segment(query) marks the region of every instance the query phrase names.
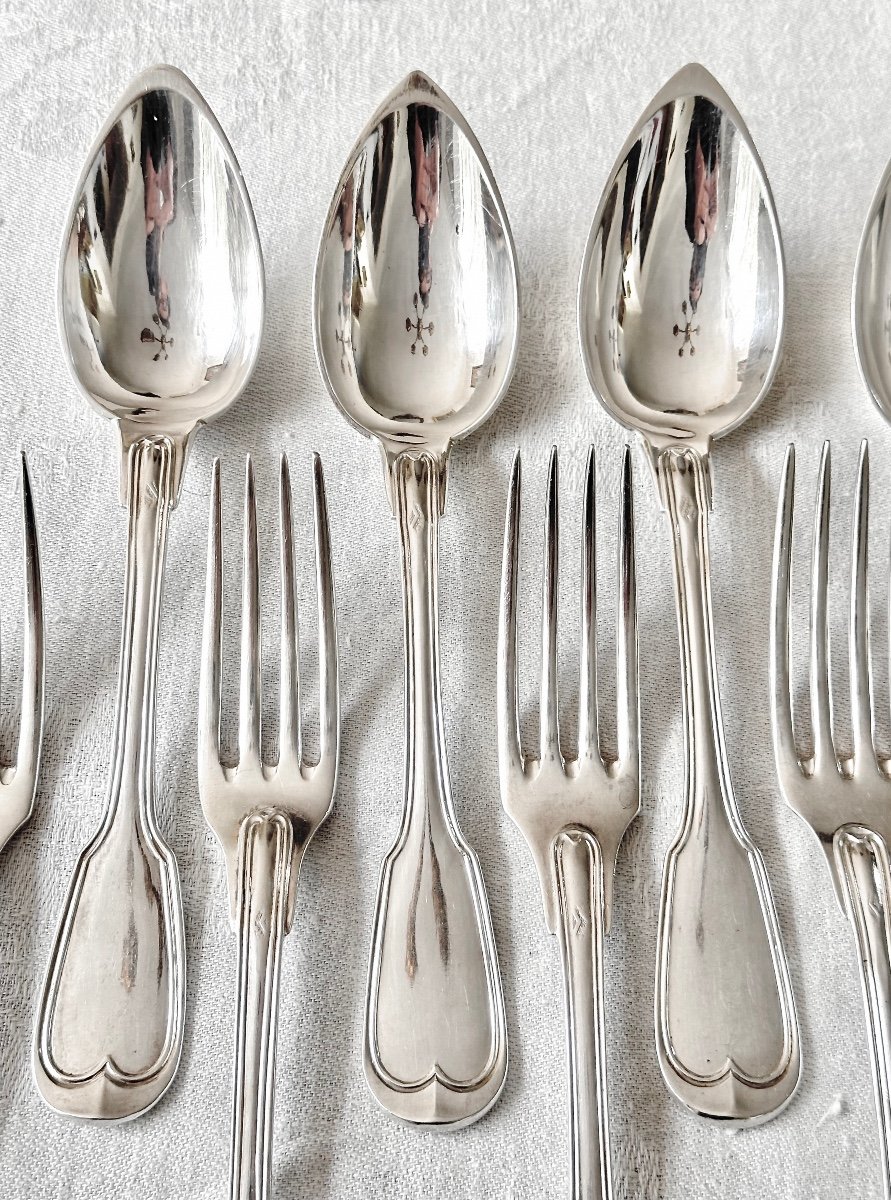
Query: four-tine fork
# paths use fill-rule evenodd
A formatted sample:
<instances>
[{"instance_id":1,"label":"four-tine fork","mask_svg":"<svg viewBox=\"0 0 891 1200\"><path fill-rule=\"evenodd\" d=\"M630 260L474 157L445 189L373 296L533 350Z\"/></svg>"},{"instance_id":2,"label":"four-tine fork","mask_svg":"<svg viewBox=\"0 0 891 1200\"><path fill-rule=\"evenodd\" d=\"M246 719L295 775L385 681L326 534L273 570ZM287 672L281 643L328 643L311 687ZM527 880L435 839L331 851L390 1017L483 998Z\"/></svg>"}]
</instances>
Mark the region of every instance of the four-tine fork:
<instances>
[{"instance_id":1,"label":"four-tine fork","mask_svg":"<svg viewBox=\"0 0 891 1200\"><path fill-rule=\"evenodd\" d=\"M812 752L805 756L798 750L793 729L789 655L789 634L795 457L790 444L785 459L776 526L771 632L772 733L780 786L787 804L813 828L826 855L839 901L854 929L869 1031L869 1042L879 1123L885 1197L891 1197L891 924L888 917L891 893L891 763L877 756L870 657L867 570L869 480L868 445L862 442L852 524L852 562L849 637L850 696L853 737L853 755L840 757L833 736L829 673L828 606L830 483L830 443L824 443L818 478L811 581L809 681Z\"/></svg>"},{"instance_id":2,"label":"four-tine fork","mask_svg":"<svg viewBox=\"0 0 891 1200\"><path fill-rule=\"evenodd\" d=\"M603 998L603 938L609 927L616 855L624 832L639 810L639 717L631 456L626 446L623 462L618 544L617 689L617 760L605 761L600 744L596 680L595 477L594 451L589 452L584 488L578 756L569 759L561 750L558 717L557 645L558 548L557 451L553 449L548 472L543 596L540 719L540 749L537 756L524 756L519 735L517 672L517 606L521 479L519 454L515 457L509 492L505 539L498 654L498 732L501 791L504 808L525 837L538 869L548 928L560 937L565 983L571 1103L572 1189L573 1200L610 1200L612 1193L608 1133Z\"/></svg>"},{"instance_id":3,"label":"four-tine fork","mask_svg":"<svg viewBox=\"0 0 891 1200\"><path fill-rule=\"evenodd\" d=\"M23 548L24 552L26 613L23 643L23 679L18 747L14 764L0 767L0 850L4 847L17 830L28 821L33 809L40 759L43 720L44 636L41 576L35 515L26 456L22 453Z\"/></svg>"},{"instance_id":4,"label":"four-tine fork","mask_svg":"<svg viewBox=\"0 0 891 1200\"><path fill-rule=\"evenodd\" d=\"M261 671L258 542L254 477L250 458L246 468L238 754L237 767L226 767L220 761L222 621L222 528L219 461L214 464L199 719L199 789L205 817L223 849L227 870L231 921L239 936L236 1050L230 1178L231 1200L263 1200L267 1196L271 1155L278 986L282 940L292 924L298 875L305 848L332 807L337 772L339 716L335 605L325 493L320 459L314 456L314 506L319 629L320 753L317 764L307 763L302 746L298 689L297 632L290 483L287 459L282 457L280 480L281 570L281 650L279 752L277 763L264 763L261 753Z\"/></svg>"}]
</instances>

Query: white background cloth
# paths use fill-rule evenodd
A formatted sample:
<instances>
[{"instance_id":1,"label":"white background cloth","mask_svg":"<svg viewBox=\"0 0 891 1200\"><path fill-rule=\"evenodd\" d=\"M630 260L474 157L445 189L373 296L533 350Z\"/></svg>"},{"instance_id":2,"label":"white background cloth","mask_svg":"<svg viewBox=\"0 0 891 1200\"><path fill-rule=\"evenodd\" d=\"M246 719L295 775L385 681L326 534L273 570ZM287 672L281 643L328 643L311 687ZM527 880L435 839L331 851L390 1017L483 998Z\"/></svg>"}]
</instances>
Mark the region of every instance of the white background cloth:
<instances>
[{"instance_id":1,"label":"white background cloth","mask_svg":"<svg viewBox=\"0 0 891 1200\"><path fill-rule=\"evenodd\" d=\"M29 451L42 539L48 646L46 740L36 813L0 859L0 1197L217 1199L226 1193L235 965L220 856L199 810L195 761L198 662L211 460L223 457L230 580L235 571L243 454L256 455L269 603L275 586L275 456L287 449L293 472L308 677L315 671L309 453L323 451L329 491L341 631L343 744L337 809L308 852L283 965L273 1193L279 1198L491 1197L533 1200L567 1194L568 1146L562 986L557 942L547 934L531 857L499 805L495 748L495 644L500 548L509 463L518 444L525 462L523 704L531 713L536 672L541 505L548 449L556 441L564 458L563 697L570 712L576 697L578 503L587 444L600 446L602 609L611 611L616 487L623 433L594 402L577 352L575 290L582 249L602 187L620 146L650 98L685 61L699 59L718 77L745 117L773 184L788 261L788 330L783 368L761 411L714 450L713 585L727 744L743 817L767 860L799 1008L805 1073L792 1107L766 1127L733 1135L689 1116L665 1090L655 1061L652 1006L657 910L664 853L679 822L682 789L681 710L668 535L641 458L636 457L643 726L643 812L621 850L606 968L610 1100L617 1195L621 1200L880 1197L878 1144L854 947L815 839L779 798L769 736L767 678L768 593L774 506L785 444L799 444L799 560L804 561L819 443L834 438L836 477L834 635L841 670L850 499L859 438L873 439L873 595L884 749L888 750L887 585L891 433L865 395L850 348L849 297L855 251L871 195L891 149L887 63L891 10L865 1L701 5L457 0L447 5L357 0L326 2L83 0L0 3L0 525L6 750L11 747L22 638L17 447ZM208 98L237 151L255 207L268 269L268 321L258 370L239 404L198 435L170 535L159 675L156 774L160 823L180 862L188 948L188 1014L183 1062L172 1089L153 1113L129 1125L98 1128L64 1120L43 1106L30 1079L30 1050L37 995L75 855L98 825L105 791L117 666L125 534L114 427L88 408L68 375L55 332L55 276L62 223L88 147L132 75L157 60L181 66ZM375 449L348 427L323 390L310 341L310 282L322 220L344 160L372 109L414 67L428 71L464 111L488 155L512 222L522 273L523 332L517 375L499 412L453 454L441 553L443 684L446 731L457 814L485 872L507 1001L511 1062L505 1093L490 1115L467 1131L442 1137L399 1127L375 1106L361 1074L366 962L379 865L398 828L402 786L402 640L397 537Z\"/></svg>"}]
</instances>

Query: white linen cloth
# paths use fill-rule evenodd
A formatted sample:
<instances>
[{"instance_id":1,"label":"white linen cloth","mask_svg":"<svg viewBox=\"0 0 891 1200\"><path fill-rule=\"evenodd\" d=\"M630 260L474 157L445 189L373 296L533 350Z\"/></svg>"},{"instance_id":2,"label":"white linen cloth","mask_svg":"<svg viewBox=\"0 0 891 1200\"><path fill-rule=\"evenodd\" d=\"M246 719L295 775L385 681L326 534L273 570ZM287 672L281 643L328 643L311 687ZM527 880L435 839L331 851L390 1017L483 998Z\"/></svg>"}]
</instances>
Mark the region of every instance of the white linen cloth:
<instances>
[{"instance_id":1,"label":"white linen cloth","mask_svg":"<svg viewBox=\"0 0 891 1200\"><path fill-rule=\"evenodd\" d=\"M199 811L195 761L197 686L211 459L223 457L230 595L233 604L243 455L255 454L260 488L270 659L276 653L274 479L280 449L292 457L308 681L316 667L311 561L310 450L323 451L329 494L340 619L343 739L337 808L307 853L282 978L273 1195L327 1200L490 1197L531 1200L567 1194L568 1142L562 984L557 941L547 934L532 859L499 805L495 745L495 647L500 551L510 456L521 445L525 468L523 706L531 712L536 684L541 508L548 448L561 446L563 513L563 693L570 711L576 696L578 506L587 444L600 446L603 644L610 657L615 501L623 433L594 402L577 352L575 293L583 242L609 168L646 103L676 69L695 58L712 70L743 113L772 181L788 259L788 330L783 368L762 410L714 450L713 577L719 665L728 750L743 818L767 860L799 1009L805 1074L790 1109L765 1127L735 1135L688 1115L664 1089L655 1059L652 1010L657 910L664 853L679 823L683 771L680 692L667 530L641 457L635 456L640 589L643 811L621 850L606 965L610 1100L617 1195L621 1200L880 1197L877 1133L854 946L812 834L780 801L772 762L767 695L768 590L776 492L786 442L799 444L799 553L805 553L820 440L834 438L837 489L834 636L840 672L846 660L843 624L851 495L859 438L873 439L873 595L884 744L888 749L886 616L891 432L868 400L853 363L848 300L855 251L872 192L891 151L887 57L891 9L861 0L815 7L801 0L703 5L459 0L449 3L86 0L0 4L0 526L6 750L10 749L22 630L17 447L28 450L39 517L47 611L47 705L43 768L34 818L0 857L0 1198L216 1200L226 1192L236 944L228 925L221 858ZM255 207L268 270L268 321L258 370L239 404L196 437L181 502L172 517L162 623L155 772L161 826L180 862L188 948L188 1012L184 1057L173 1087L154 1111L130 1125L97 1128L61 1119L40 1102L29 1073L35 1005L70 872L103 812L116 681L125 535L114 427L88 408L69 377L55 329L55 276L62 223L89 145L132 75L158 60L183 67L210 102L237 151ZM321 223L346 155L375 105L413 67L427 71L460 106L488 154L511 220L521 267L523 326L518 372L501 410L453 454L441 552L443 695L453 789L460 822L483 863L507 1000L511 1062L505 1093L490 1115L468 1130L444 1137L399 1127L377 1108L362 1078L361 1051L367 953L379 864L397 832L402 800L402 640L397 536L374 447L348 426L323 390L311 345L310 284ZM803 645L805 604L799 589L797 646Z\"/></svg>"}]
</instances>

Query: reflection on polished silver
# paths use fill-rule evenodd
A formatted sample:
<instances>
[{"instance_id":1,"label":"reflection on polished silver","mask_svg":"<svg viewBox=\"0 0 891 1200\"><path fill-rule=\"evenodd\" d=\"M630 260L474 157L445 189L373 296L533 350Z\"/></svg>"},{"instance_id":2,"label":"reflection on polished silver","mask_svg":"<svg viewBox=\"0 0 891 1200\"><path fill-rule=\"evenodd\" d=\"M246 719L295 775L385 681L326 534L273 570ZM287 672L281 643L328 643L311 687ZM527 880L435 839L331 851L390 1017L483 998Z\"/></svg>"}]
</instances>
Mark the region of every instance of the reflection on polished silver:
<instances>
[{"instance_id":1,"label":"reflection on polished silver","mask_svg":"<svg viewBox=\"0 0 891 1200\"><path fill-rule=\"evenodd\" d=\"M199 788L204 814L224 853L228 882L230 917L239 939L236 1051L229 1195L232 1200L263 1200L268 1195L272 1144L279 973L282 943L293 922L297 881L306 846L331 810L336 779L339 735L338 677L334 595L325 494L320 459L314 457L314 506L320 654L320 756L315 765L306 761L302 745L298 681L298 647L290 480L286 457L282 457L280 479L281 638L279 754L276 764L261 761L261 668L258 535L253 469L248 458L245 495L238 761L233 769L220 762L223 567L220 465L214 463L199 718Z\"/></svg>"},{"instance_id":2,"label":"reflection on polished silver","mask_svg":"<svg viewBox=\"0 0 891 1200\"><path fill-rule=\"evenodd\" d=\"M575 759L564 755L559 736L557 672L558 519L557 454L552 452L548 480L544 567L539 752L526 757L520 744L517 690L517 604L520 525L520 458L515 459L508 502L502 583L498 660L498 730L501 791L504 807L524 835L538 869L548 928L559 937L565 977L572 1142L572 1200L613 1200L608 1129L602 956L604 934L609 930L617 850L627 828L639 811L639 740L636 613L632 489L630 455L626 447L623 463L618 545L617 760L606 762L601 753L596 680L595 490L594 452L589 453L584 492L579 718L579 744Z\"/></svg>"},{"instance_id":3,"label":"reflection on polished silver","mask_svg":"<svg viewBox=\"0 0 891 1200\"><path fill-rule=\"evenodd\" d=\"M888 207L891 196L891 162L889 162L873 198L864 228L858 253L854 276L852 306L853 341L857 362L865 383L876 404L887 420L891 421L891 212Z\"/></svg>"},{"instance_id":4,"label":"reflection on polished silver","mask_svg":"<svg viewBox=\"0 0 891 1200\"><path fill-rule=\"evenodd\" d=\"M478 860L458 829L450 793L442 726L437 619L437 546L450 444L478 426L498 404L508 385L516 359L519 309L516 260L506 215L484 156L463 117L430 80L415 72L389 96L362 134L339 183L326 221L315 275L314 334L321 370L332 396L350 421L382 446L388 486L402 541L406 688L406 764L404 816L399 836L383 864L373 933L366 1019L365 1070L377 1100L396 1117L415 1124L453 1128L477 1119L497 1100L507 1069L506 1021L492 928Z\"/></svg>"},{"instance_id":5,"label":"reflection on polished silver","mask_svg":"<svg viewBox=\"0 0 891 1200\"><path fill-rule=\"evenodd\" d=\"M44 627L42 587L37 532L31 487L26 457L22 452L21 465L22 471L23 543L26 618L24 624L21 711L18 743L15 760L12 764L0 767L0 850L29 819L33 809L40 763L44 709Z\"/></svg>"},{"instance_id":6,"label":"reflection on polished silver","mask_svg":"<svg viewBox=\"0 0 891 1200\"><path fill-rule=\"evenodd\" d=\"M123 495L130 512L123 629L111 772L103 823L77 862L51 955L37 1022L33 1068L38 1088L52 1108L76 1116L112 1120L134 1117L153 1105L170 1085L181 1053L185 1000L184 928L176 862L156 826L153 795L154 704L161 588L169 510L176 502L189 440L196 427L234 402L253 371L261 335L264 285L261 253L250 202L231 148L205 101L180 72L159 66L136 79L98 138L77 189L62 254L59 299L62 339L75 377L90 402L118 422L123 449Z\"/></svg>"},{"instance_id":7,"label":"reflection on polished silver","mask_svg":"<svg viewBox=\"0 0 891 1200\"><path fill-rule=\"evenodd\" d=\"M582 351L591 384L610 415L642 437L671 526L682 667L686 756L686 798L682 826L667 856L660 916L655 1013L658 1057L668 1086L685 1104L703 1115L744 1123L767 1119L789 1102L800 1076L799 1036L789 976L763 859L744 830L735 802L723 739L711 607L707 513L711 500L708 458L711 442L743 421L768 391L779 360L784 315L784 277L781 241L769 185L750 137L728 97L704 68L692 64L676 75L653 101L623 149L596 214L580 275L579 318Z\"/></svg>"},{"instance_id":8,"label":"reflection on polished silver","mask_svg":"<svg viewBox=\"0 0 891 1200\"><path fill-rule=\"evenodd\" d=\"M891 885L891 762L879 758L874 742L867 569L869 480L868 445L862 442L853 515L849 639L850 694L853 754L839 756L833 737L829 671L828 601L830 500L830 449L824 444L817 485L811 580L809 683L811 753L797 750L792 717L789 646L795 458L793 445L787 451L778 508L774 554L770 668L773 741L781 789L787 804L813 828L825 853L839 902L854 929L865 1006L879 1128L885 1198L891 1197L891 922L888 917Z\"/></svg>"}]
</instances>

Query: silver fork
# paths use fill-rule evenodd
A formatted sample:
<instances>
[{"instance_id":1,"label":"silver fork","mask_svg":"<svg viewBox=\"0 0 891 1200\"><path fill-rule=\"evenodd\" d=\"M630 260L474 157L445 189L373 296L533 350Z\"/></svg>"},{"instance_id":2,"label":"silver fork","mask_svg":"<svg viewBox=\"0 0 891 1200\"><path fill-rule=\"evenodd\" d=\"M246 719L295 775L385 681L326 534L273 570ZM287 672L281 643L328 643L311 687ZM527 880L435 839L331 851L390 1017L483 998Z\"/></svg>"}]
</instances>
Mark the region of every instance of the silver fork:
<instances>
[{"instance_id":1,"label":"silver fork","mask_svg":"<svg viewBox=\"0 0 891 1200\"><path fill-rule=\"evenodd\" d=\"M501 792L504 808L526 838L538 870L548 929L559 936L564 971L570 1084L572 1195L575 1200L610 1200L612 1193L608 1130L603 997L603 936L609 929L617 849L628 826L639 810L639 735L636 608L631 463L627 446L623 460L618 546L617 727L618 759L606 762L600 748L596 678L595 469L593 447L588 456L584 488L579 719L579 744L576 758L564 757L559 740L557 666L558 505L557 450L551 450L547 488L541 660L540 747L537 757L523 755L518 717L516 627L521 477L519 453L515 458L509 492L504 551L498 657L498 734Z\"/></svg>"},{"instance_id":2,"label":"silver fork","mask_svg":"<svg viewBox=\"0 0 891 1200\"><path fill-rule=\"evenodd\" d=\"M283 938L292 926L299 868L308 843L331 809L337 774L339 715L335 605L324 482L318 455L314 457L314 512L320 653L320 755L317 764L309 764L303 755L298 690L298 657L290 483L287 459L282 455L280 481L281 607L281 672L278 763L264 763L261 756L261 667L258 544L254 476L250 457L246 467L238 753L238 766L229 768L220 762L222 618L222 529L219 461L214 463L199 718L199 789L205 817L223 850L227 869L231 924L238 934L237 1019L230 1180L230 1200L263 1200L267 1196L271 1158L279 970Z\"/></svg>"},{"instance_id":3,"label":"silver fork","mask_svg":"<svg viewBox=\"0 0 891 1200\"><path fill-rule=\"evenodd\" d=\"M772 604L770 677L774 750L782 793L788 805L812 827L824 849L840 905L853 927L857 945L878 1116L885 1197L891 1197L891 923L888 916L891 893L891 762L878 758L874 739L867 575L869 479L868 443L862 442L853 517L849 645L853 756L840 758L833 741L827 622L827 590L829 565L830 445L824 443L818 478L811 581L809 688L812 754L806 758L797 751L792 718L789 661L789 628L795 460L794 446L789 446L785 459L776 526Z\"/></svg>"},{"instance_id":4,"label":"silver fork","mask_svg":"<svg viewBox=\"0 0 891 1200\"><path fill-rule=\"evenodd\" d=\"M33 810L40 761L43 719L44 653L44 631L41 574L35 516L27 460L22 452L23 550L24 554L26 615L23 643L23 679L18 747L14 764L0 768L0 850L4 847L17 830L28 821Z\"/></svg>"}]
</instances>

